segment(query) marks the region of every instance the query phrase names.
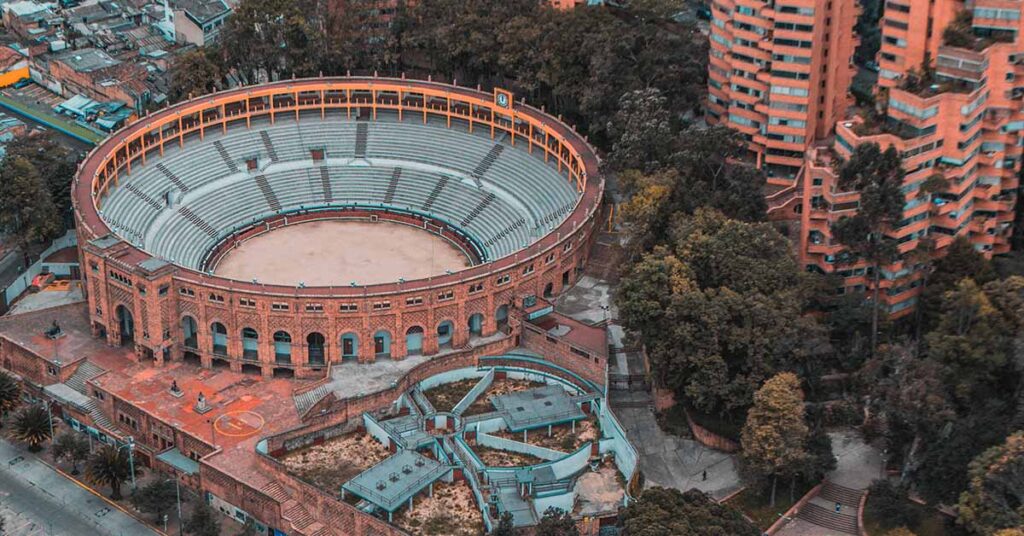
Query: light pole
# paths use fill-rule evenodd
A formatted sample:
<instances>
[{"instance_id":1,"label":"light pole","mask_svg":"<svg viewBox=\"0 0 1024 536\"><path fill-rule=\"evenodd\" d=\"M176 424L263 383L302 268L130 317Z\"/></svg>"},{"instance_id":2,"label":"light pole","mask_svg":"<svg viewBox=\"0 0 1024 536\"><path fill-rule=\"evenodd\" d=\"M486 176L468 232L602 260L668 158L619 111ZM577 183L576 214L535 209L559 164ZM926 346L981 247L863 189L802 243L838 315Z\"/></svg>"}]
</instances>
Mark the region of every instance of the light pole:
<instances>
[{"instance_id":1,"label":"light pole","mask_svg":"<svg viewBox=\"0 0 1024 536\"><path fill-rule=\"evenodd\" d=\"M49 432L51 440L53 439L53 426L52 415L49 401L45 400L41 401L47 412L48 418Z\"/></svg>"},{"instance_id":2,"label":"light pole","mask_svg":"<svg viewBox=\"0 0 1024 536\"><path fill-rule=\"evenodd\" d=\"M129 461L131 474L131 478L132 486L133 490L137 489L136 478L134 467L134 458L133 454L134 448L134 440L132 436L128 436L125 444L118 447L118 451L123 448L128 448L129 457Z\"/></svg>"},{"instance_id":3,"label":"light pole","mask_svg":"<svg viewBox=\"0 0 1024 536\"><path fill-rule=\"evenodd\" d=\"M182 536L183 532L183 523L181 511L180 488L177 472L174 472L176 491L177 508L178 520L178 532L179 536Z\"/></svg>"}]
</instances>

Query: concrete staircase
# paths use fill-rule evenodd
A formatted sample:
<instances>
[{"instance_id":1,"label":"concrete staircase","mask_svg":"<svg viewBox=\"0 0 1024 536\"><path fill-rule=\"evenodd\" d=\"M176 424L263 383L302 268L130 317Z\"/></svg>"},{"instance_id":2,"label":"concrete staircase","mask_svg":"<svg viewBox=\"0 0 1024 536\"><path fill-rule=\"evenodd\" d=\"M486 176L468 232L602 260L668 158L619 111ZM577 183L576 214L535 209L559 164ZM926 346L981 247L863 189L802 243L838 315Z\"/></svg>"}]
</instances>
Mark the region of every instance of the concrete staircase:
<instances>
[{"instance_id":1,"label":"concrete staircase","mask_svg":"<svg viewBox=\"0 0 1024 536\"><path fill-rule=\"evenodd\" d=\"M111 431L116 429L113 422L109 419L99 406L99 403L91 397L85 407L94 423L100 427Z\"/></svg>"},{"instance_id":2,"label":"concrete staircase","mask_svg":"<svg viewBox=\"0 0 1024 536\"><path fill-rule=\"evenodd\" d=\"M67 385L76 391L84 395L89 396L86 384L87 381L98 376L106 371L106 370L98 366L87 360L81 363L73 374L65 383Z\"/></svg>"},{"instance_id":3,"label":"concrete staircase","mask_svg":"<svg viewBox=\"0 0 1024 536\"><path fill-rule=\"evenodd\" d=\"M858 510L863 491L845 487L826 480L817 496L811 499L800 511L797 517L805 521L823 528L846 534L859 535L858 516ZM841 511L837 512L835 508L835 504L841 505Z\"/></svg>"},{"instance_id":4,"label":"concrete staircase","mask_svg":"<svg viewBox=\"0 0 1024 536\"><path fill-rule=\"evenodd\" d=\"M327 384L323 384L309 391L297 395L293 395L293 399L297 411L300 416L305 414L309 409L323 398L332 392L331 387Z\"/></svg>"}]
</instances>

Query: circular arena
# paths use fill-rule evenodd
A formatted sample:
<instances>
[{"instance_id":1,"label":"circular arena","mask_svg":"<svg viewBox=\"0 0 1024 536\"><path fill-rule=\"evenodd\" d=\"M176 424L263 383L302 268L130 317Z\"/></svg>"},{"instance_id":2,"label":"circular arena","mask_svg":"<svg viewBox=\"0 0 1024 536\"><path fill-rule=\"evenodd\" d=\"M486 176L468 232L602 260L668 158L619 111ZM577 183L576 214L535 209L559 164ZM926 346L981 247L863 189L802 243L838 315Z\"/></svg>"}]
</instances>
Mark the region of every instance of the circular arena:
<instances>
[{"instance_id":1,"label":"circular arena","mask_svg":"<svg viewBox=\"0 0 1024 536\"><path fill-rule=\"evenodd\" d=\"M558 119L519 102L503 89L488 93L439 83L374 77L294 80L227 91L191 100L144 117L101 144L82 163L74 188L74 205L94 333L117 345L131 345L141 360L193 360L206 367L220 367L267 376L312 376L329 364L435 354L468 347L507 332L511 315L534 297L552 297L578 279L589 249L603 190L595 154L586 141Z\"/></svg>"}]
</instances>

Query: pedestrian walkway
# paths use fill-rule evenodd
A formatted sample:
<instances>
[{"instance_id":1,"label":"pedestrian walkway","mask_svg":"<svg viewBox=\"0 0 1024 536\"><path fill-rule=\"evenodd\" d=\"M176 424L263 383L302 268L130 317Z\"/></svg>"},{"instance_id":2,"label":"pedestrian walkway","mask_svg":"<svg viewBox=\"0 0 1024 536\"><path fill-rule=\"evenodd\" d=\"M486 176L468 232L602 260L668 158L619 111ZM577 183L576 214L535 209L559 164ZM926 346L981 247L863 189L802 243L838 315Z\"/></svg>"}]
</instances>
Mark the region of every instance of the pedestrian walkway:
<instances>
[{"instance_id":1,"label":"pedestrian walkway","mask_svg":"<svg viewBox=\"0 0 1024 536\"><path fill-rule=\"evenodd\" d=\"M793 519L776 533L777 536L820 536L855 535L859 533L858 516L861 497L874 480L880 477L882 469L882 460L878 450L865 443L858 433L851 431L829 433L837 463L836 469L829 473L816 496L812 497Z\"/></svg>"},{"instance_id":2,"label":"pedestrian walkway","mask_svg":"<svg viewBox=\"0 0 1024 536\"><path fill-rule=\"evenodd\" d=\"M62 475L42 462L34 455L4 439L0 439L0 516L4 516L6 533L21 536L94 536L98 535L121 536L152 536L158 533Z\"/></svg>"}]
</instances>

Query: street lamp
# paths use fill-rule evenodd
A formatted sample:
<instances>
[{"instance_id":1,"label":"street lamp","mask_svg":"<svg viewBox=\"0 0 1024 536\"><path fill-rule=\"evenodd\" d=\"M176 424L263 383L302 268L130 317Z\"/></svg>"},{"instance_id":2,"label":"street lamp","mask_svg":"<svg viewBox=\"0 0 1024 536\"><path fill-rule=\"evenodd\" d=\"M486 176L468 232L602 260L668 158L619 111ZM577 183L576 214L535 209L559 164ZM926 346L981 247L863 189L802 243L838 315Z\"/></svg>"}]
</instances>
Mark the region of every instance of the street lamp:
<instances>
[{"instance_id":1,"label":"street lamp","mask_svg":"<svg viewBox=\"0 0 1024 536\"><path fill-rule=\"evenodd\" d=\"M53 433L54 435L51 409L49 401L45 400L41 400L42 405L44 406L47 412L48 418L49 432L51 440L53 439Z\"/></svg>"},{"instance_id":2,"label":"street lamp","mask_svg":"<svg viewBox=\"0 0 1024 536\"><path fill-rule=\"evenodd\" d=\"M136 477L134 467L134 458L133 454L134 448L134 440L132 436L129 436L125 439L127 440L125 444L118 447L118 451L123 448L128 448L131 476L132 488L137 490Z\"/></svg>"}]
</instances>

